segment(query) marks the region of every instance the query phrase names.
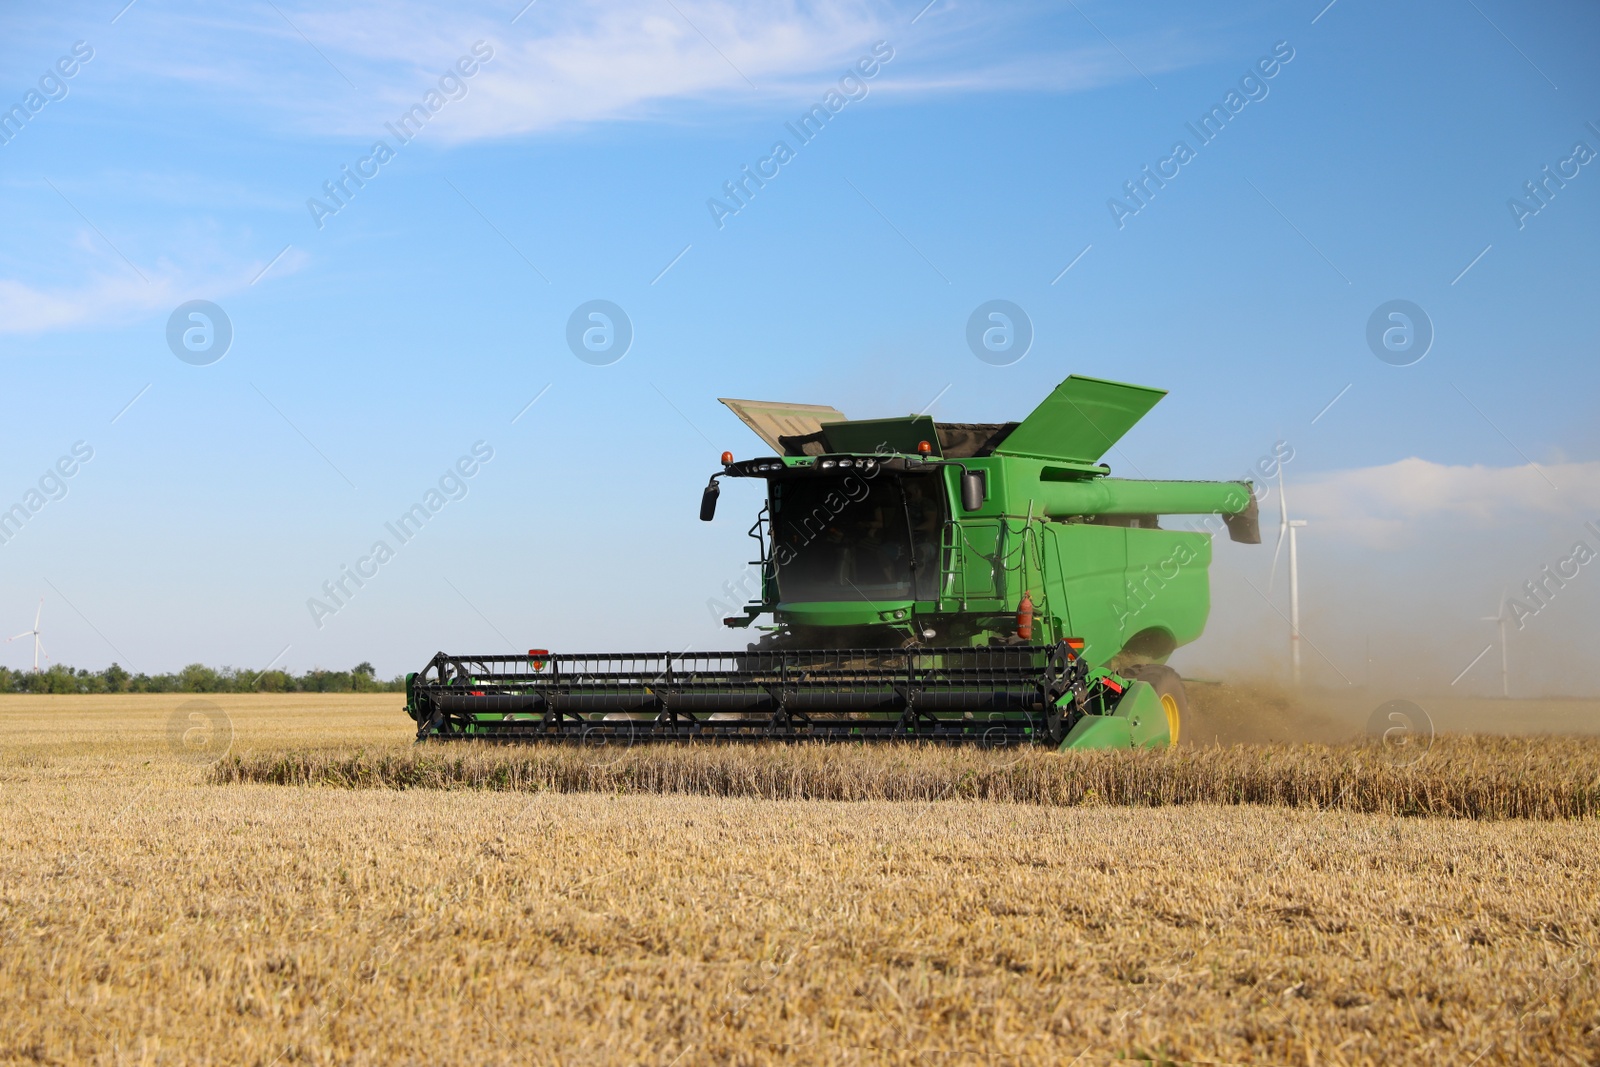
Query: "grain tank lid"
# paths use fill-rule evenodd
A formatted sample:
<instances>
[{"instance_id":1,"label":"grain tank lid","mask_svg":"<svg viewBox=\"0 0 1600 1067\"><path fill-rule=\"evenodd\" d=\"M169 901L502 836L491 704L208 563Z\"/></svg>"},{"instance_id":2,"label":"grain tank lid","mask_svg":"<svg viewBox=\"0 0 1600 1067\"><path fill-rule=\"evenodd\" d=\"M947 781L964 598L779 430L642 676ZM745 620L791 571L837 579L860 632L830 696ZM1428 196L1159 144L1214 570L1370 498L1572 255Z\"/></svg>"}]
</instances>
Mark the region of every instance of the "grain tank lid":
<instances>
[{"instance_id":1,"label":"grain tank lid","mask_svg":"<svg viewBox=\"0 0 1600 1067\"><path fill-rule=\"evenodd\" d=\"M1166 395L1165 390L1073 375L1061 384L993 450L998 455L1094 464Z\"/></svg>"},{"instance_id":2,"label":"grain tank lid","mask_svg":"<svg viewBox=\"0 0 1600 1067\"><path fill-rule=\"evenodd\" d=\"M843 421L846 416L829 406L719 398L720 402L729 408L771 448L779 454L789 454L781 437L804 437L820 433L823 422Z\"/></svg>"}]
</instances>

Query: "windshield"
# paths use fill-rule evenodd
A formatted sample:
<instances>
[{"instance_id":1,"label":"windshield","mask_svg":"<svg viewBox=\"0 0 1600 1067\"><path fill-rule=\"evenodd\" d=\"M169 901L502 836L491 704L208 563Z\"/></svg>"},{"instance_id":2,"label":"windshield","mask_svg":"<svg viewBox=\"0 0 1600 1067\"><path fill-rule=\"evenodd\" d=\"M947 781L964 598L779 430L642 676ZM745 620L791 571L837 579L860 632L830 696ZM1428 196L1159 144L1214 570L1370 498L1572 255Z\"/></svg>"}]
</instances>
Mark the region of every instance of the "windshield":
<instances>
[{"instance_id":1,"label":"windshield","mask_svg":"<svg viewBox=\"0 0 1600 1067\"><path fill-rule=\"evenodd\" d=\"M781 601L895 601L934 599L937 590L938 556L943 510L942 479L934 475L868 478L856 475L841 478L811 477L776 479L771 482L773 557Z\"/></svg>"}]
</instances>

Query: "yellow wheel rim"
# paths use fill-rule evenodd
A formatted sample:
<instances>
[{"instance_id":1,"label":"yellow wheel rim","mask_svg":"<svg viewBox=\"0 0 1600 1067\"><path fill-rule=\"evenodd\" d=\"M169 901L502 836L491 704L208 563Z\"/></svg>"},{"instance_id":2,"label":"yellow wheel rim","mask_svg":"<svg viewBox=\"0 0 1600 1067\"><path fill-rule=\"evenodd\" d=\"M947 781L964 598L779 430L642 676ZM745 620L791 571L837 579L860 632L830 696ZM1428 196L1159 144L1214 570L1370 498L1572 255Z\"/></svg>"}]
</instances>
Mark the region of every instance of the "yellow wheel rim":
<instances>
[{"instance_id":1,"label":"yellow wheel rim","mask_svg":"<svg viewBox=\"0 0 1600 1067\"><path fill-rule=\"evenodd\" d=\"M1170 694L1162 694L1159 699L1167 720L1169 735L1169 745L1175 747L1179 742L1181 724L1179 706L1174 696Z\"/></svg>"}]
</instances>

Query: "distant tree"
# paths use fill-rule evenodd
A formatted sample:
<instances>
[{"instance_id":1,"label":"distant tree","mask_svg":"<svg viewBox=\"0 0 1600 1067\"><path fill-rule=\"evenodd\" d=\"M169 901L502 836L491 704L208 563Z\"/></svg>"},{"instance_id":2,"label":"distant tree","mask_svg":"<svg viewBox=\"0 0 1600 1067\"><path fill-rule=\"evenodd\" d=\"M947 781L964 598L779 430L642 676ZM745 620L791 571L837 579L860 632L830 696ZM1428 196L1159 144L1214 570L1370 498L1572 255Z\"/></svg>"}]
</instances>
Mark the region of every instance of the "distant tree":
<instances>
[{"instance_id":1,"label":"distant tree","mask_svg":"<svg viewBox=\"0 0 1600 1067\"><path fill-rule=\"evenodd\" d=\"M44 671L32 672L25 676L26 690L31 693L42 694L72 694L80 691L79 679L72 669L59 664L53 664Z\"/></svg>"},{"instance_id":2,"label":"distant tree","mask_svg":"<svg viewBox=\"0 0 1600 1067\"><path fill-rule=\"evenodd\" d=\"M370 692L381 691L386 687L375 679L375 668L370 662L364 661L352 669L350 676L351 680L351 689L356 692Z\"/></svg>"},{"instance_id":3,"label":"distant tree","mask_svg":"<svg viewBox=\"0 0 1600 1067\"><path fill-rule=\"evenodd\" d=\"M177 679L173 675L166 674L162 675L148 676L141 675L145 680L145 687L143 691L155 693L166 693L175 691L177 687Z\"/></svg>"},{"instance_id":4,"label":"distant tree","mask_svg":"<svg viewBox=\"0 0 1600 1067\"><path fill-rule=\"evenodd\" d=\"M194 663L183 668L178 677L179 688L184 692L199 693L210 693L217 692L219 687L219 677L217 671L198 663Z\"/></svg>"},{"instance_id":5,"label":"distant tree","mask_svg":"<svg viewBox=\"0 0 1600 1067\"><path fill-rule=\"evenodd\" d=\"M120 693L126 691L130 680L130 674L114 661L102 674L107 692Z\"/></svg>"},{"instance_id":6,"label":"distant tree","mask_svg":"<svg viewBox=\"0 0 1600 1067\"><path fill-rule=\"evenodd\" d=\"M198 663L188 665L175 674L132 674L115 662L99 672L56 664L43 671L17 671L0 666L0 692L45 694L130 693L335 692L395 692L404 690L404 675L389 681L378 681L373 665L365 660L347 672L332 672L315 668L298 677L284 670L244 671L229 667L214 669Z\"/></svg>"},{"instance_id":7,"label":"distant tree","mask_svg":"<svg viewBox=\"0 0 1600 1067\"><path fill-rule=\"evenodd\" d=\"M273 692L284 692L293 689L293 678L285 672L276 670L262 671L256 678L253 685L249 687L252 691Z\"/></svg>"}]
</instances>

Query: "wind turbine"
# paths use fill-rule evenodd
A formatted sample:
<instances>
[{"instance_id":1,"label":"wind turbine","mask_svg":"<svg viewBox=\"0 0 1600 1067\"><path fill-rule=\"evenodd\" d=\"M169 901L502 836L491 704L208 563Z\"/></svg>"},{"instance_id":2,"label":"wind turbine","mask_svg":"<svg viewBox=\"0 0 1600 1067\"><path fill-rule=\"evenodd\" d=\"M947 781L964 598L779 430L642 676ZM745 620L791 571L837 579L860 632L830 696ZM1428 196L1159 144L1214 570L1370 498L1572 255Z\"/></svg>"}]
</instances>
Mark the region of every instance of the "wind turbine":
<instances>
[{"instance_id":1,"label":"wind turbine","mask_svg":"<svg viewBox=\"0 0 1600 1067\"><path fill-rule=\"evenodd\" d=\"M1289 549L1288 559L1290 614L1290 644L1292 684L1297 687L1301 684L1301 670L1297 542L1296 531L1308 524L1303 520L1289 520L1283 483L1282 467L1280 463L1277 471L1280 508L1279 535L1273 558L1272 573L1269 579L1269 594L1275 579L1277 562L1286 537Z\"/></svg>"},{"instance_id":2,"label":"wind turbine","mask_svg":"<svg viewBox=\"0 0 1600 1067\"><path fill-rule=\"evenodd\" d=\"M40 636L40 619L42 615L43 597L41 597L36 616L34 627L29 631L24 632L7 639L7 644L23 637L32 636L34 641L33 665L32 670L37 673L39 666L39 658L43 651ZM47 659L49 654L45 653Z\"/></svg>"},{"instance_id":3,"label":"wind turbine","mask_svg":"<svg viewBox=\"0 0 1600 1067\"><path fill-rule=\"evenodd\" d=\"M1505 589L1503 588L1496 616L1480 617L1480 621L1497 622L1501 656L1501 669L1502 697L1509 698L1507 635L1507 625L1512 620L1506 609L1508 602Z\"/></svg>"}]
</instances>

